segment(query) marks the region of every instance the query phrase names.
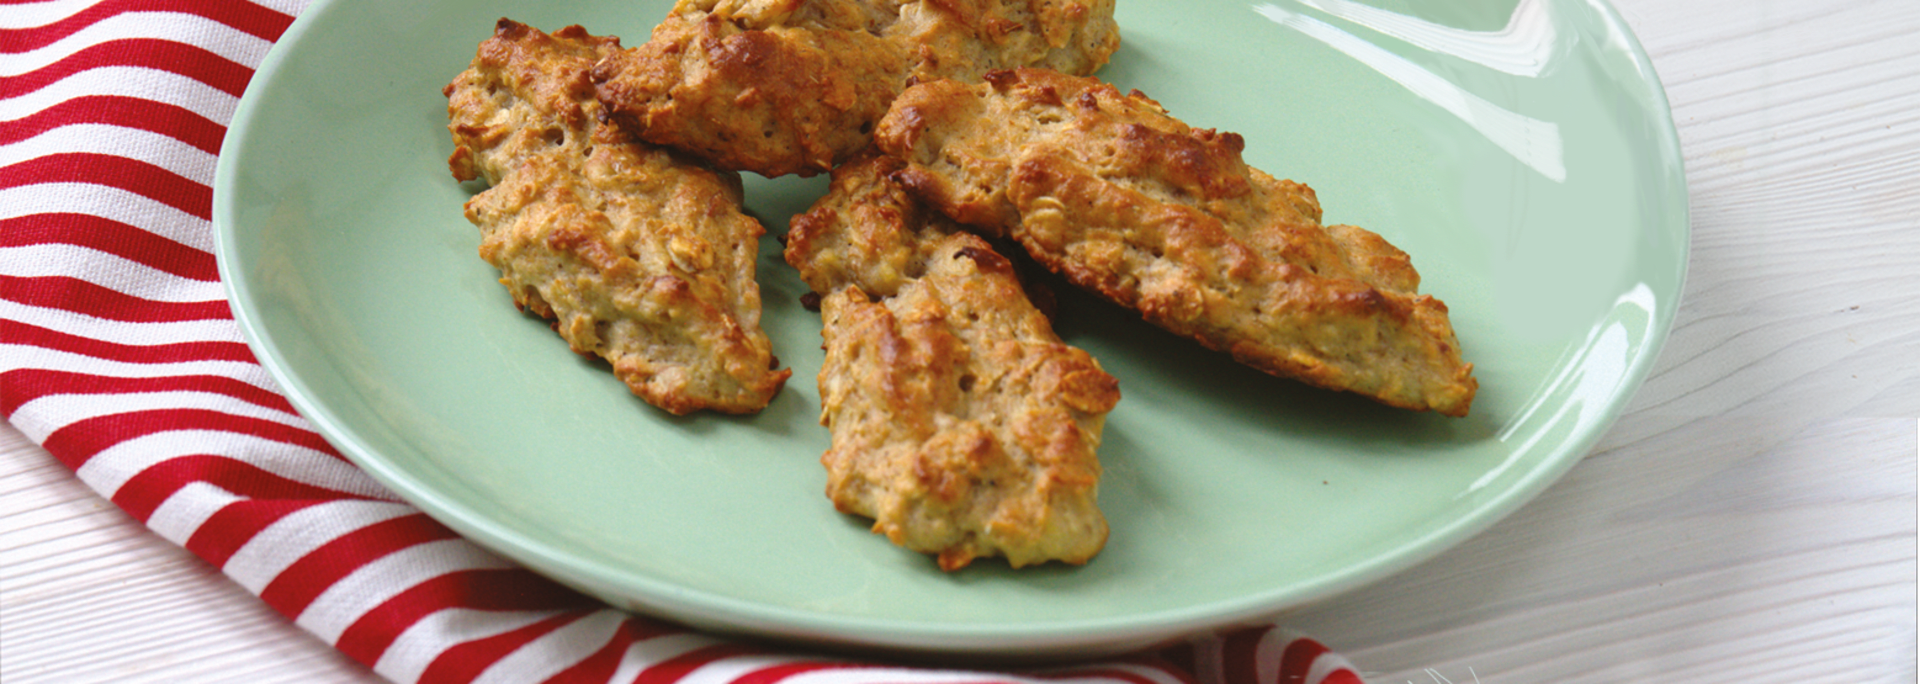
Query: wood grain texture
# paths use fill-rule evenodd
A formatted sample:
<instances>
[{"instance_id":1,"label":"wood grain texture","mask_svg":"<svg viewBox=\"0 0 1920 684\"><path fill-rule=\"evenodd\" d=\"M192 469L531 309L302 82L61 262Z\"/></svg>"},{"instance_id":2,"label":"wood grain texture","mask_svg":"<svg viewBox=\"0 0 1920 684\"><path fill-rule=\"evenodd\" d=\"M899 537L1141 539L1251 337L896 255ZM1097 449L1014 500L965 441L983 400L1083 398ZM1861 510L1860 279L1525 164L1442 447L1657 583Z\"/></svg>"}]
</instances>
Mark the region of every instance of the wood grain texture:
<instances>
[{"instance_id":1,"label":"wood grain texture","mask_svg":"<svg viewBox=\"0 0 1920 684\"><path fill-rule=\"evenodd\" d=\"M1289 623L1345 653L1376 682L1915 682L1917 526L1920 481L1920 111L1920 3L1902 0L1613 0L1651 56L1670 98L1687 165L1694 233L1689 275L1675 328L1652 376L1591 456L1548 492L1487 532L1419 567L1290 616ZM376 677L281 618L219 573L123 515L9 426L0 426L0 682L358 682Z\"/></svg>"},{"instance_id":2,"label":"wood grain texture","mask_svg":"<svg viewBox=\"0 0 1920 684\"><path fill-rule=\"evenodd\" d=\"M315 682L379 682L372 672L300 629L199 558L155 534L81 483L67 468L7 424L0 424L0 680L9 684L84 682Z\"/></svg>"},{"instance_id":3,"label":"wood grain texture","mask_svg":"<svg viewBox=\"0 0 1920 684\"><path fill-rule=\"evenodd\" d=\"M1688 280L1671 338L1653 374L1593 453L1553 489L1486 533L1410 572L1293 616L1294 625L1346 651L1377 682L1503 681L1518 682L1915 682L1916 464L1920 438L1920 280L1920 57L1920 4L1895 2L1676 2L1616 0L1617 6L1652 57L1672 105L1686 160L1694 231Z\"/></svg>"}]
</instances>

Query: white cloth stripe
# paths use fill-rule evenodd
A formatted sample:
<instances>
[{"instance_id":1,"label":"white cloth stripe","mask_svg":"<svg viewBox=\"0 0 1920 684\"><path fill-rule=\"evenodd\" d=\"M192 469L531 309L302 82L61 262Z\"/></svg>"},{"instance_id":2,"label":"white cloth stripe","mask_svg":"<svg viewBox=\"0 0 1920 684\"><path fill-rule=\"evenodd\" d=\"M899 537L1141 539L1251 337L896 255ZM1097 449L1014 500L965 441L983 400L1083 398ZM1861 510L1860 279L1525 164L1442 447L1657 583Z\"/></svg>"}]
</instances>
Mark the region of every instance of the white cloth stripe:
<instances>
[{"instance_id":1,"label":"white cloth stripe","mask_svg":"<svg viewBox=\"0 0 1920 684\"><path fill-rule=\"evenodd\" d=\"M233 319L210 319L183 321L130 323L105 319L61 309L29 306L0 298L0 319L11 320L78 337L128 346L155 346L184 343L215 342L244 343L245 339Z\"/></svg>"},{"instance_id":2,"label":"white cloth stripe","mask_svg":"<svg viewBox=\"0 0 1920 684\"><path fill-rule=\"evenodd\" d=\"M254 0L252 4L276 11L289 16L297 16L309 4L309 0Z\"/></svg>"},{"instance_id":3,"label":"white cloth stripe","mask_svg":"<svg viewBox=\"0 0 1920 684\"><path fill-rule=\"evenodd\" d=\"M8 6L8 11L0 14L0 29L15 29L34 28L51 25L76 14L96 4L99 0L47 0L43 2L34 2Z\"/></svg>"},{"instance_id":4,"label":"white cloth stripe","mask_svg":"<svg viewBox=\"0 0 1920 684\"><path fill-rule=\"evenodd\" d=\"M822 670L802 673L781 680L781 684L974 684L989 677L978 671L901 668L853 668ZM1110 680L1091 678L1080 678L1065 680L1045 680L995 673L990 678L1002 681L1022 682L1032 684L1057 684L1061 682L1105 682Z\"/></svg>"},{"instance_id":5,"label":"white cloth stripe","mask_svg":"<svg viewBox=\"0 0 1920 684\"><path fill-rule=\"evenodd\" d=\"M222 570L228 576L254 594L259 594L289 567L325 544L363 528L420 512L410 505L394 501L341 500L313 505L284 516L258 532L231 555Z\"/></svg>"},{"instance_id":6,"label":"white cloth stripe","mask_svg":"<svg viewBox=\"0 0 1920 684\"><path fill-rule=\"evenodd\" d=\"M1098 666L1110 669L1125 671L1158 684L1186 684L1182 679L1164 669L1140 665L1121 663L1114 664L1103 664Z\"/></svg>"},{"instance_id":7,"label":"white cloth stripe","mask_svg":"<svg viewBox=\"0 0 1920 684\"><path fill-rule=\"evenodd\" d=\"M1068 673L1094 669L1126 672L1159 684L1185 684L1181 679L1161 669L1153 667L1126 663L1095 662L1061 667L1048 670L1036 670L1035 674L1045 674L1051 672ZM1070 684L1076 682L1126 682L1117 678L1105 676L1086 677L1044 678L1034 677L1038 681L1053 684Z\"/></svg>"},{"instance_id":8,"label":"white cloth stripe","mask_svg":"<svg viewBox=\"0 0 1920 684\"><path fill-rule=\"evenodd\" d=\"M31 408L49 415L60 416L69 424L95 417L140 411L174 409L200 409L272 421L311 432L312 426L297 414L261 406L223 394L182 390L157 392L87 394L56 394L39 397L22 405L22 409Z\"/></svg>"},{"instance_id":9,"label":"white cloth stripe","mask_svg":"<svg viewBox=\"0 0 1920 684\"><path fill-rule=\"evenodd\" d=\"M0 54L0 77L18 76L55 64L89 47L126 39L161 39L194 46L208 51L237 64L250 68L256 67L271 46L270 42L200 15L172 12L130 12L109 16L42 47L20 53Z\"/></svg>"},{"instance_id":10,"label":"white cloth stripe","mask_svg":"<svg viewBox=\"0 0 1920 684\"><path fill-rule=\"evenodd\" d=\"M216 430L172 430L129 439L100 451L77 470L77 476L103 496L110 498L135 475L166 460L190 455L211 455L232 458L293 481L359 496L372 496L385 491L362 471L348 463L311 449L243 434Z\"/></svg>"},{"instance_id":11,"label":"white cloth stripe","mask_svg":"<svg viewBox=\"0 0 1920 684\"><path fill-rule=\"evenodd\" d=\"M408 684L418 681L426 668L447 649L463 642L490 637L529 625L556 615L559 611L502 612L452 608L428 615L404 630L381 656L374 667L375 671L396 684Z\"/></svg>"},{"instance_id":12,"label":"white cloth stripe","mask_svg":"<svg viewBox=\"0 0 1920 684\"><path fill-rule=\"evenodd\" d=\"M512 564L463 539L456 538L415 545L367 563L329 587L300 614L295 623L329 643L336 643L344 631L366 613L399 594L426 581L455 572L467 570L512 568Z\"/></svg>"},{"instance_id":13,"label":"white cloth stripe","mask_svg":"<svg viewBox=\"0 0 1920 684\"><path fill-rule=\"evenodd\" d=\"M1130 680L1107 676L1073 678L1042 680L1048 684L1133 684ZM1113 670L1122 670L1141 675L1147 674L1144 668L1139 668L1099 664L1093 666ZM1178 679L1169 677L1161 672L1159 677L1151 680L1165 684L1181 684Z\"/></svg>"},{"instance_id":14,"label":"white cloth stripe","mask_svg":"<svg viewBox=\"0 0 1920 684\"><path fill-rule=\"evenodd\" d=\"M204 375L230 378L277 392L277 387L263 368L251 362L217 361L203 361L145 364L114 361L74 353L28 345L0 344L0 363L10 364L0 367L1 373L25 368L79 373L110 377L137 378ZM6 419L36 442L44 442L49 434L68 424L57 415L49 415L36 411L17 410Z\"/></svg>"},{"instance_id":15,"label":"white cloth stripe","mask_svg":"<svg viewBox=\"0 0 1920 684\"><path fill-rule=\"evenodd\" d=\"M674 633L637 641L629 646L614 674L609 680L609 684L626 684L636 679L641 672L665 661L696 650L723 643L718 639L694 633Z\"/></svg>"},{"instance_id":16,"label":"white cloth stripe","mask_svg":"<svg viewBox=\"0 0 1920 684\"><path fill-rule=\"evenodd\" d=\"M1353 669L1345 658L1329 650L1314 659L1307 671L1305 681L1301 684L1322 684L1329 676L1338 671Z\"/></svg>"},{"instance_id":17,"label":"white cloth stripe","mask_svg":"<svg viewBox=\"0 0 1920 684\"><path fill-rule=\"evenodd\" d=\"M178 489L153 511L146 524L162 537L178 545L183 545L206 520L226 505L244 498L211 484L203 482L192 482Z\"/></svg>"},{"instance_id":18,"label":"white cloth stripe","mask_svg":"<svg viewBox=\"0 0 1920 684\"><path fill-rule=\"evenodd\" d=\"M518 684L524 682L542 682L576 664L605 646L628 615L612 609L603 609L568 624L527 644L502 658L477 676L471 684Z\"/></svg>"},{"instance_id":19,"label":"white cloth stripe","mask_svg":"<svg viewBox=\"0 0 1920 684\"><path fill-rule=\"evenodd\" d=\"M1255 645L1255 665L1257 682L1271 682L1278 681L1281 658L1286 648L1293 640L1291 636L1278 629L1269 629Z\"/></svg>"},{"instance_id":20,"label":"white cloth stripe","mask_svg":"<svg viewBox=\"0 0 1920 684\"><path fill-rule=\"evenodd\" d=\"M214 245L212 223L172 206L120 188L86 183L40 183L0 189L0 219L10 219L41 214L64 213L86 214L128 225L203 252L211 253Z\"/></svg>"},{"instance_id":21,"label":"white cloth stripe","mask_svg":"<svg viewBox=\"0 0 1920 684\"><path fill-rule=\"evenodd\" d=\"M0 367L0 372L26 368L71 372L111 377L135 378L208 375L227 377L278 393L277 385L259 364L249 361L207 360L152 363L136 363L103 358L57 349L24 344L0 344L0 359L7 363Z\"/></svg>"},{"instance_id":22,"label":"white cloth stripe","mask_svg":"<svg viewBox=\"0 0 1920 684\"><path fill-rule=\"evenodd\" d=\"M82 280L133 297L167 303L196 303L225 300L225 292L219 282L189 279L116 255L81 246L60 243L0 247L0 275L25 278L63 276Z\"/></svg>"},{"instance_id":23,"label":"white cloth stripe","mask_svg":"<svg viewBox=\"0 0 1920 684\"><path fill-rule=\"evenodd\" d=\"M368 526L418 513L355 467L311 449L221 430L174 430L125 440L102 451L81 468L81 479L110 498L132 477L182 454L223 454L293 480L381 500L324 502L289 514L245 541L221 569L256 595L314 550ZM330 643L371 609L422 582L460 570L510 568L512 564L462 539L446 539L417 544L366 564L324 590L294 622ZM214 20L180 12L132 12L108 17L44 46L19 54L0 54L0 77L33 73L93 46L131 38L151 38L195 45L250 69L264 58L271 43ZM83 181L0 189L0 219L67 211L100 216L209 253L214 234L209 221L127 191ZM20 119L78 97L115 94L183 107L222 126L229 122L239 99L200 81L152 68L117 66L88 69L0 103L0 121ZM0 276L73 276L132 296L162 302L207 302L225 299L220 284L183 278L96 250L61 244L0 249ZM48 130L0 148L0 167L67 152L101 154L150 164L201 185L211 185L216 158L170 136L132 128L80 123ZM11 420L37 442L77 420L157 409L204 409L308 430L300 416L209 392L174 391L130 394L50 395L25 403ZM445 608L406 627L375 665L375 671L398 682L413 683L436 657L457 644L510 631L559 614L555 611L500 612ZM0 301L0 317L79 337L135 346L205 341L242 342L237 325L230 320L126 324L67 311ZM277 392L266 370L251 362L203 361L158 364L124 363L22 344L0 344L0 371L35 368L120 377L216 375ZM572 666L607 643L628 615L606 608L570 623L509 654L482 673L481 682L537 681ZM214 484L192 481L166 497L147 524L170 542L184 543L218 511L243 497ZM902 668L824 670L788 679L799 684L975 683L982 672ZM629 683L642 669L697 649L731 642L699 634L675 633L628 645L612 681ZM94 6L99 0L42 0L0 11L0 29L48 25ZM723 659L696 670L686 683L730 682L744 672L817 657L797 651ZM1145 666L1096 664L1167 684L1179 679ZM266 0L258 4L293 16L304 9L307 0ZM1314 662L1316 681L1345 661L1329 654ZM1113 681L1095 676L1056 680L1014 678L1038 684ZM1212 672L1220 671L1217 639Z\"/></svg>"},{"instance_id":24,"label":"white cloth stripe","mask_svg":"<svg viewBox=\"0 0 1920 684\"><path fill-rule=\"evenodd\" d=\"M1089 676L1049 678L1027 677L1013 678L1019 681L1040 684L1133 684L1128 680L1102 674L1094 674ZM1144 675L1151 671L1150 668L1129 667L1104 663L1091 663L1075 669L1085 670L1092 669L1122 671ZM1154 681L1178 683L1178 679L1168 679L1163 672L1161 677L1155 678Z\"/></svg>"},{"instance_id":25,"label":"white cloth stripe","mask_svg":"<svg viewBox=\"0 0 1920 684\"><path fill-rule=\"evenodd\" d=\"M95 123L75 123L54 128L17 142L0 146L0 168L53 154L87 153L118 156L154 165L187 179L205 185L212 185L217 159L215 155L175 138L142 129Z\"/></svg>"},{"instance_id":26,"label":"white cloth stripe","mask_svg":"<svg viewBox=\"0 0 1920 684\"><path fill-rule=\"evenodd\" d=\"M143 99L182 107L223 126L229 123L238 102L237 97L190 77L152 68L125 66L111 66L91 69L73 74L31 92L0 101L0 121L19 119L74 98L86 96L122 96Z\"/></svg>"},{"instance_id":27,"label":"white cloth stripe","mask_svg":"<svg viewBox=\"0 0 1920 684\"><path fill-rule=\"evenodd\" d=\"M787 654L753 654L720 659L697 667L675 684L726 684L735 680L745 674L768 667L800 661L800 657Z\"/></svg>"},{"instance_id":28,"label":"white cloth stripe","mask_svg":"<svg viewBox=\"0 0 1920 684\"><path fill-rule=\"evenodd\" d=\"M1197 682L1224 682L1224 642L1216 636L1210 636L1190 643L1194 656L1194 672L1191 673Z\"/></svg>"}]
</instances>

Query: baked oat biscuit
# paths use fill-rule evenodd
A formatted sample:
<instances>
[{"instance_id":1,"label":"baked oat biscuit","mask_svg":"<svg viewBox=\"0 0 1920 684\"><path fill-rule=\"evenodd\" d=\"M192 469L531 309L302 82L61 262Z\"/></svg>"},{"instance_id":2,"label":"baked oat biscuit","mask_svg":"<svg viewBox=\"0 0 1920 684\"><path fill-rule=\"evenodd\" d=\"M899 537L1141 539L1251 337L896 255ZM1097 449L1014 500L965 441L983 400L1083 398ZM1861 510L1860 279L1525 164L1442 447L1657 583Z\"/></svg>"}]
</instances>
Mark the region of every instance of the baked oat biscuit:
<instances>
[{"instance_id":1,"label":"baked oat biscuit","mask_svg":"<svg viewBox=\"0 0 1920 684\"><path fill-rule=\"evenodd\" d=\"M899 20L887 28L885 36L909 50L912 81L923 82L941 79L977 81L990 71L1021 67L1046 68L1077 75L1090 75L1106 64L1119 45L1119 29L1113 18L1115 0L921 0L899 3Z\"/></svg>"},{"instance_id":2,"label":"baked oat biscuit","mask_svg":"<svg viewBox=\"0 0 1920 684\"><path fill-rule=\"evenodd\" d=\"M906 189L888 178L906 164L871 149L834 170L830 190L805 213L793 217L785 242L785 259L816 294L825 295L854 284L873 297L893 297L903 285L924 276L944 236L963 231L963 227L911 196Z\"/></svg>"},{"instance_id":3,"label":"baked oat biscuit","mask_svg":"<svg viewBox=\"0 0 1920 684\"><path fill-rule=\"evenodd\" d=\"M1109 527L1095 503L1101 469L1096 454L1106 414L1119 399L1117 383L1089 354L1059 341L1047 319L1027 299L1009 262L982 240L921 206L885 177L898 160L869 156L835 169L832 189L809 212L794 219L785 255L816 291L826 293L821 303L826 354L819 376L823 422L832 432L831 448L821 457L829 476L827 494L838 510L875 519L873 529L905 548L936 555L941 568L954 571L978 557L1004 556L1014 568L1055 560L1083 564L1104 546Z\"/></svg>"},{"instance_id":4,"label":"baked oat biscuit","mask_svg":"<svg viewBox=\"0 0 1920 684\"><path fill-rule=\"evenodd\" d=\"M874 122L901 88L906 74L905 54L893 43L863 28L839 26L813 12L752 12L776 3L683 2L659 25L648 43L613 55L593 71L601 97L624 123L651 142L686 150L722 168L754 171L770 177L795 173L810 175L830 168L845 153L866 146ZM841 4L838 0L818 0L792 9Z\"/></svg>"},{"instance_id":5,"label":"baked oat biscuit","mask_svg":"<svg viewBox=\"0 0 1920 684\"><path fill-rule=\"evenodd\" d=\"M680 0L644 45L614 53L592 71L601 98L624 124L652 142L685 150L723 168L772 175L823 173L868 145L872 126L910 81L937 78L976 79L988 69L1038 64L1088 73L1104 64L1119 42L1109 0Z\"/></svg>"},{"instance_id":6,"label":"baked oat biscuit","mask_svg":"<svg viewBox=\"0 0 1920 684\"><path fill-rule=\"evenodd\" d=\"M1076 283L1141 312L1147 320L1270 373L1331 389L1355 392L1392 406L1464 416L1477 389L1441 301L1418 293L1419 278L1406 254L1372 232L1352 226L1322 226L1320 205L1309 187L1270 176L1243 163L1240 135L1190 128L1139 92L1124 96L1108 83L1043 70L1023 69L988 73L984 83L935 82L919 85L903 93L876 130L876 145L908 163L895 177L941 211L988 234L1007 234L1019 241L1037 260Z\"/></svg>"},{"instance_id":7,"label":"baked oat biscuit","mask_svg":"<svg viewBox=\"0 0 1920 684\"><path fill-rule=\"evenodd\" d=\"M470 65L445 90L455 150L448 164L459 181L483 178L493 186L466 202L465 215L483 232L479 254L498 269L517 306L547 318L575 352L606 358L616 375L645 401L677 415L707 408L732 414L762 410L792 372L776 368L769 340L759 325L760 297L753 273L761 224L742 213L739 177L688 163L606 124L586 71L619 46L616 38L591 36L575 25L549 35L503 18Z\"/></svg>"}]
</instances>

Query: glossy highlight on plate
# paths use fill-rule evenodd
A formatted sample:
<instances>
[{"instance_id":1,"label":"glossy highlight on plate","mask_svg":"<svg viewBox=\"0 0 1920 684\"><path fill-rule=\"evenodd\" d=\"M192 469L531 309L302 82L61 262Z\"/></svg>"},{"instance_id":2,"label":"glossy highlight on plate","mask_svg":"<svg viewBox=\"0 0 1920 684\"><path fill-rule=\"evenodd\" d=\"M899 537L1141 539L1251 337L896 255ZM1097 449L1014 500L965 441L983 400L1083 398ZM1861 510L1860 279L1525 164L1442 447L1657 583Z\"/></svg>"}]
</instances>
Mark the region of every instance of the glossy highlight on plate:
<instances>
[{"instance_id":1,"label":"glossy highlight on plate","mask_svg":"<svg viewBox=\"0 0 1920 684\"><path fill-rule=\"evenodd\" d=\"M986 559L950 576L825 502L818 392L811 381L792 381L758 416L666 415L631 397L607 369L556 346L546 325L510 307L459 208L475 190L447 177L444 87L503 14L547 31L571 24L639 43L671 3L317 0L274 48L242 100L220 157L214 212L221 270L248 341L294 403L343 453L401 495L474 541L611 603L717 630L878 649L1031 656L1107 654L1276 613L1382 578L1438 554L1516 509L1579 461L1643 380L1672 322L1688 252L1686 187L1667 103L1644 55L1613 11L1599 0L1120 2L1121 48L1099 77L1148 94L1190 125L1243 134L1248 164L1314 187L1329 222L1367 226L1412 255L1426 292L1445 300L1482 390L1468 419L1408 413L1255 373L1079 292L1064 291L1060 337L1096 356L1126 397L1106 419L1100 504L1113 530L1105 551L1085 566L1012 569ZM819 316L798 303L806 290L769 235L757 260L766 329L779 358L805 380L821 367ZM825 190L825 178L746 179L747 208L775 234Z\"/></svg>"}]
</instances>

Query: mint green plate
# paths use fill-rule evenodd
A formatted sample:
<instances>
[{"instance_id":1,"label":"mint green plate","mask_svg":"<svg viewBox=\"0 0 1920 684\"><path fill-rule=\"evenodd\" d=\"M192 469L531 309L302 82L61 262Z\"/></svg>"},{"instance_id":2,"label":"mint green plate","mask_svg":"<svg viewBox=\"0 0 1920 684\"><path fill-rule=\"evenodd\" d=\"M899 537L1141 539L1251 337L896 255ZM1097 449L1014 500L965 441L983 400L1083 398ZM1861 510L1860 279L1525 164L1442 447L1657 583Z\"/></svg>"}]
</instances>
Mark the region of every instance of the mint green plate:
<instances>
[{"instance_id":1,"label":"mint green plate","mask_svg":"<svg viewBox=\"0 0 1920 684\"><path fill-rule=\"evenodd\" d=\"M1403 570L1480 531L1547 487L1594 444L1647 373L1674 317L1690 235L1682 161L1664 95L1646 58L1617 15L1600 0L1277 0L1273 3L1120 0L1124 46L1101 76L1154 97L1190 123L1244 134L1251 164L1316 187L1328 221L1367 226L1412 254L1428 292L1445 300L1482 389L1468 419L1402 412L1255 373L1079 294L1066 293L1062 336L1092 352L1121 382L1124 398L1106 423L1101 503L1113 527L1107 549L1087 566L1012 569L990 560L949 575L833 510L823 495L826 433L818 424L819 317L797 304L804 287L765 239L759 263L767 330L795 378L762 415L671 417L631 397L605 367L579 358L541 322L515 312L460 211L472 191L448 176L443 85L462 69L501 15L551 31L571 22L640 43L670 3L512 0L315 1L271 52L238 107L215 178L218 256L236 313L259 357L306 417L349 457L398 493L473 540L616 605L717 630L847 646L999 656L1062 656L1113 652L1281 613ZM824 179L748 179L749 205L775 235L824 188Z\"/></svg>"}]
</instances>

